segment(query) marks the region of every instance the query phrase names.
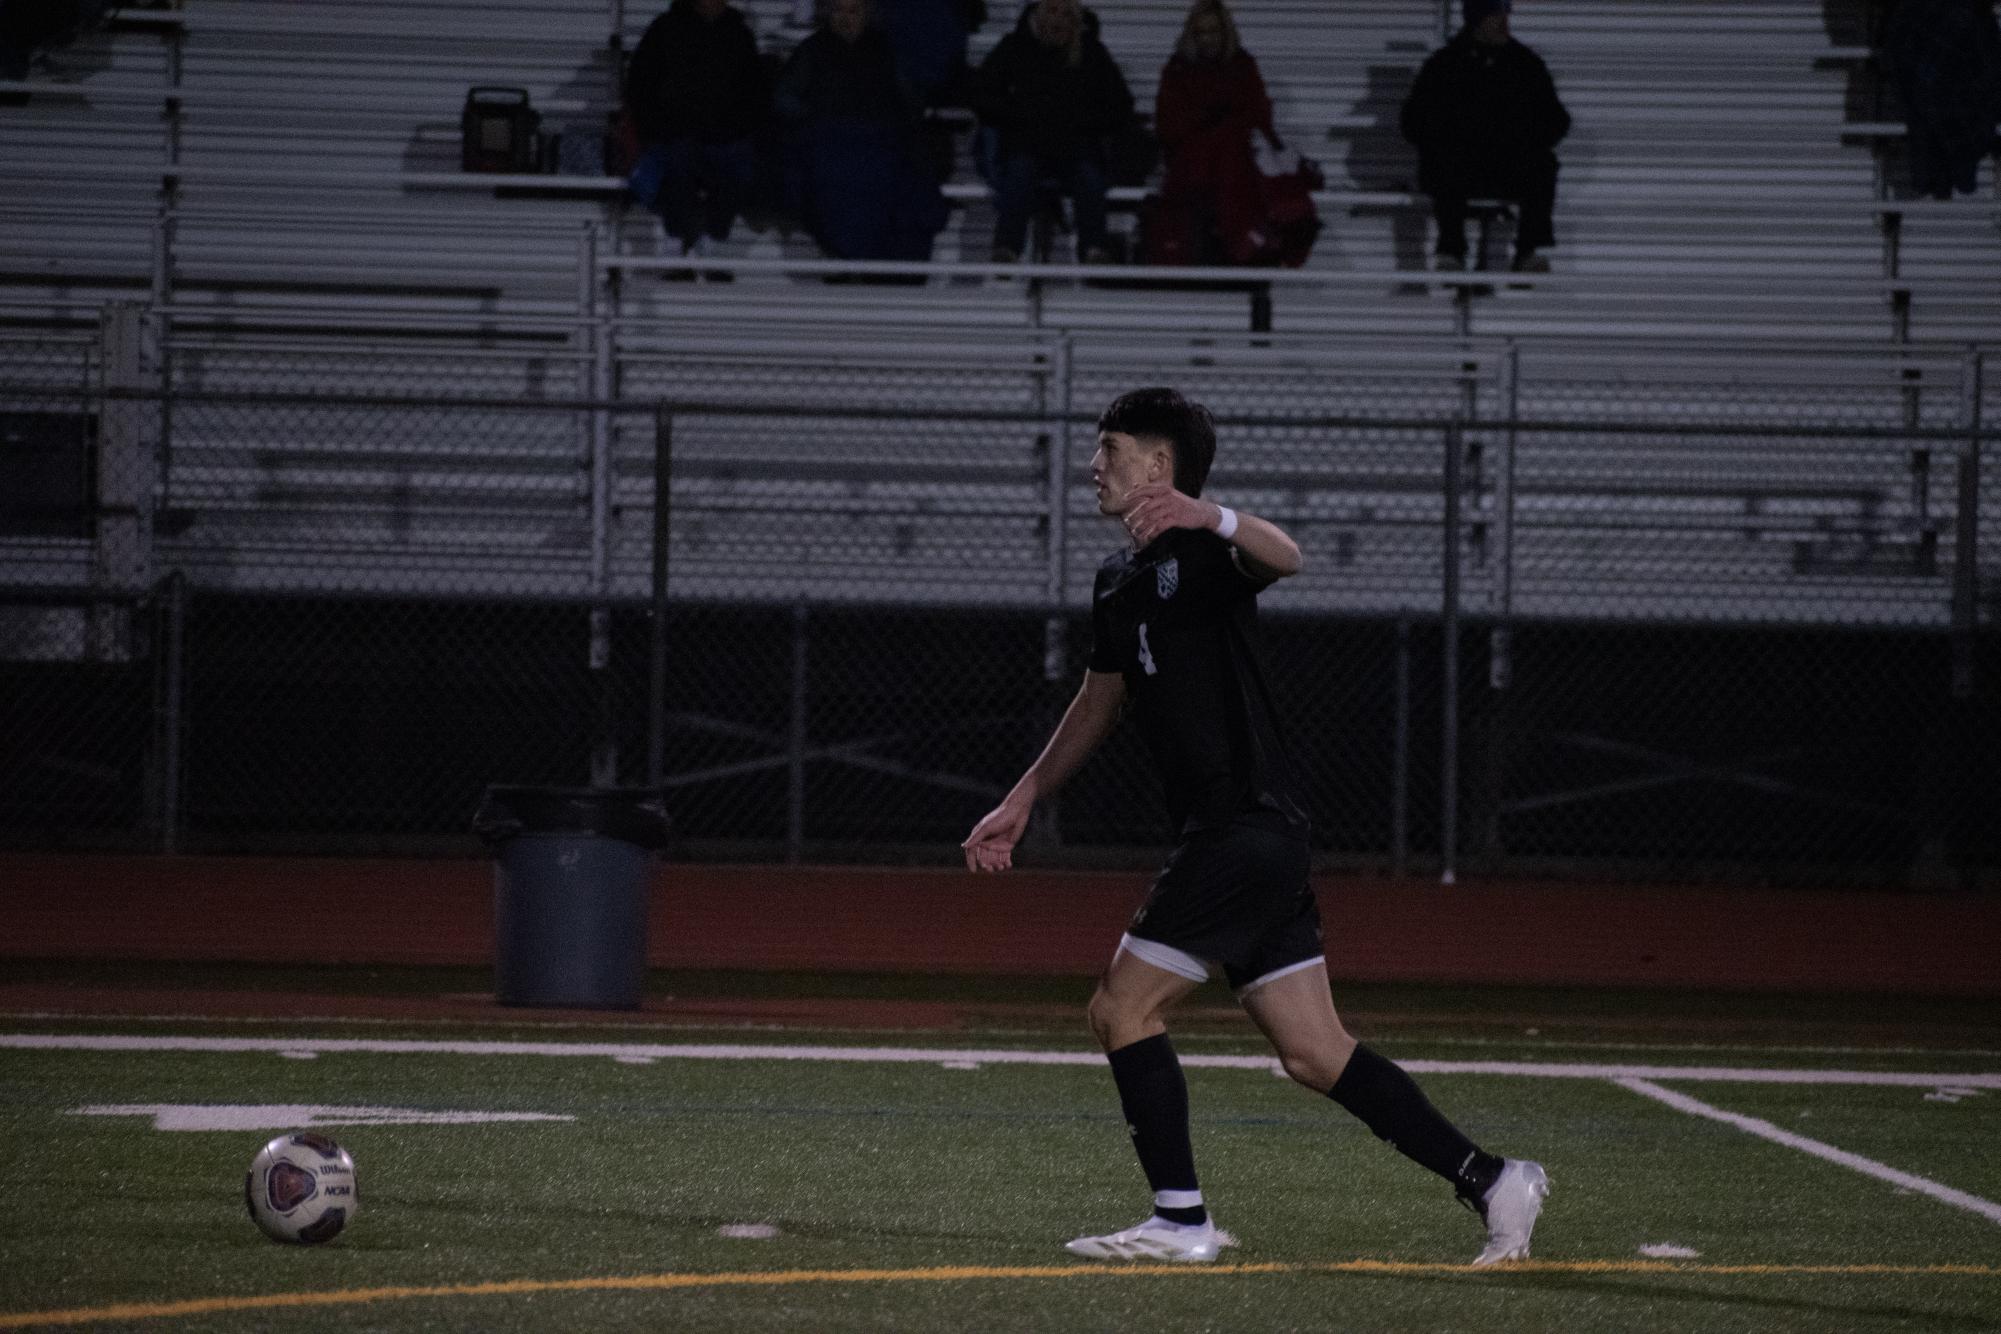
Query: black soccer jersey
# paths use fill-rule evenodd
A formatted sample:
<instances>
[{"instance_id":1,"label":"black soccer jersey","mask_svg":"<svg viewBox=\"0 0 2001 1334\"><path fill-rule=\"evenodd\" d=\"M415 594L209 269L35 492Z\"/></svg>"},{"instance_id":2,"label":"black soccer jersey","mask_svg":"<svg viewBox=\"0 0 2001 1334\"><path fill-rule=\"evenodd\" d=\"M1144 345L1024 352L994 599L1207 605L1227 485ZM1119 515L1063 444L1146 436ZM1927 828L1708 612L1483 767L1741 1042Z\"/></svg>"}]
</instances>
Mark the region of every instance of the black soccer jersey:
<instances>
[{"instance_id":1,"label":"black soccer jersey","mask_svg":"<svg viewBox=\"0 0 2001 1334\"><path fill-rule=\"evenodd\" d=\"M1270 583L1240 569L1227 542L1208 530L1174 529L1136 553L1122 551L1102 564L1094 586L1091 671L1122 673L1131 709L1162 776L1171 820L1180 834L1246 822L1306 836L1308 825L1304 802L1284 749L1265 678L1256 617L1256 595Z\"/></svg>"}]
</instances>

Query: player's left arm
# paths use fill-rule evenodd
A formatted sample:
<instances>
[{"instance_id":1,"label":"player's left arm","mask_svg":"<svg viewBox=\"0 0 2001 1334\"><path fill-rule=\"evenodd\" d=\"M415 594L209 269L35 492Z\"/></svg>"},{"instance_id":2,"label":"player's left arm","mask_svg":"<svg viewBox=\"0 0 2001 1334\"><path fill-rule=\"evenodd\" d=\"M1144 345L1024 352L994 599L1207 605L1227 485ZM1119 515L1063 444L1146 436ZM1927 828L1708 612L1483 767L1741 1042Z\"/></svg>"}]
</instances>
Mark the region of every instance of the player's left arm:
<instances>
[{"instance_id":1,"label":"player's left arm","mask_svg":"<svg viewBox=\"0 0 2001 1334\"><path fill-rule=\"evenodd\" d=\"M1229 511L1234 517L1233 528L1222 507L1210 501L1186 495L1165 482L1152 482L1133 489L1123 519L1136 547L1143 547L1163 532L1173 528L1204 529L1222 534L1233 548L1238 563L1248 574L1270 581L1294 575L1301 570L1304 561L1298 545L1287 533L1269 521L1243 511Z\"/></svg>"}]
</instances>

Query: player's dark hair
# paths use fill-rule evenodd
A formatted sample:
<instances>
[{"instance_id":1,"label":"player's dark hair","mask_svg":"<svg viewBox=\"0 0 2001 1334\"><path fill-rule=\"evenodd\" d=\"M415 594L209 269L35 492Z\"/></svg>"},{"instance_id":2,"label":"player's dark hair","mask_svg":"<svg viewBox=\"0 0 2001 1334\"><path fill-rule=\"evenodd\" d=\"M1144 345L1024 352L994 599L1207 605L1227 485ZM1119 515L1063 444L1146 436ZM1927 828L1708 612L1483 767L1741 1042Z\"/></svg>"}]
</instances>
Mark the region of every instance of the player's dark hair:
<instances>
[{"instance_id":1,"label":"player's dark hair","mask_svg":"<svg viewBox=\"0 0 2001 1334\"><path fill-rule=\"evenodd\" d=\"M1199 496L1213 463L1216 447L1214 420L1208 409L1169 387L1151 387L1133 390L1119 396L1103 411L1098 422L1098 432L1118 432L1138 438L1165 439L1171 446L1175 462L1173 480L1175 488L1190 496Z\"/></svg>"}]
</instances>

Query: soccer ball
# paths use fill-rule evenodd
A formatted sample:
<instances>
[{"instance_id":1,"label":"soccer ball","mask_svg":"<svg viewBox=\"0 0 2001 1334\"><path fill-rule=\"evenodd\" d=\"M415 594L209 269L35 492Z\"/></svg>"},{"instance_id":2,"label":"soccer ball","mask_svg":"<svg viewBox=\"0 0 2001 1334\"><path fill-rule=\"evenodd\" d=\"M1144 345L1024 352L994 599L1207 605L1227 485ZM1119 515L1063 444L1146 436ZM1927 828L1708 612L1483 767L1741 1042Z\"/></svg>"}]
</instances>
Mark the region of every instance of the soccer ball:
<instances>
[{"instance_id":1,"label":"soccer ball","mask_svg":"<svg viewBox=\"0 0 2001 1334\"><path fill-rule=\"evenodd\" d=\"M348 1152L326 1135L307 1131L289 1133L270 1140L255 1157L245 1178L244 1195L249 1216L266 1235L279 1242L310 1244L326 1242L342 1231L358 1210L358 1194L354 1164Z\"/></svg>"}]
</instances>

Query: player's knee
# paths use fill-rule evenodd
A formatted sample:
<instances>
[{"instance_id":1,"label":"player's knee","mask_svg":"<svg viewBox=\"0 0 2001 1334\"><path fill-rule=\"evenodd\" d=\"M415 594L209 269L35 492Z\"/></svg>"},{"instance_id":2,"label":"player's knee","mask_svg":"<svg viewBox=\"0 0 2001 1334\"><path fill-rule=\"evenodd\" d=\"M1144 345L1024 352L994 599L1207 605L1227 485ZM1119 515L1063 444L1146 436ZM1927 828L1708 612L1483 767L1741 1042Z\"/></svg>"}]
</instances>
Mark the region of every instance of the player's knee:
<instances>
[{"instance_id":1,"label":"player's knee","mask_svg":"<svg viewBox=\"0 0 2001 1334\"><path fill-rule=\"evenodd\" d=\"M1086 1008L1087 1021L1101 1048L1109 1052L1134 1040L1146 1026L1148 1016L1101 985L1094 993Z\"/></svg>"},{"instance_id":2,"label":"player's knee","mask_svg":"<svg viewBox=\"0 0 2001 1334\"><path fill-rule=\"evenodd\" d=\"M1335 1062L1318 1052L1281 1052L1280 1061L1285 1074L1298 1084L1316 1092L1325 1093L1340 1076Z\"/></svg>"},{"instance_id":3,"label":"player's knee","mask_svg":"<svg viewBox=\"0 0 2001 1334\"><path fill-rule=\"evenodd\" d=\"M1279 1051L1279 1059L1284 1072L1297 1083L1317 1093L1327 1093L1340 1078L1356 1045L1353 1039L1343 1033L1337 1042Z\"/></svg>"},{"instance_id":4,"label":"player's knee","mask_svg":"<svg viewBox=\"0 0 2001 1334\"><path fill-rule=\"evenodd\" d=\"M1086 1022L1102 1049L1110 1050L1117 1023L1115 1016L1116 1005L1102 986L1094 991L1086 1008Z\"/></svg>"}]
</instances>

